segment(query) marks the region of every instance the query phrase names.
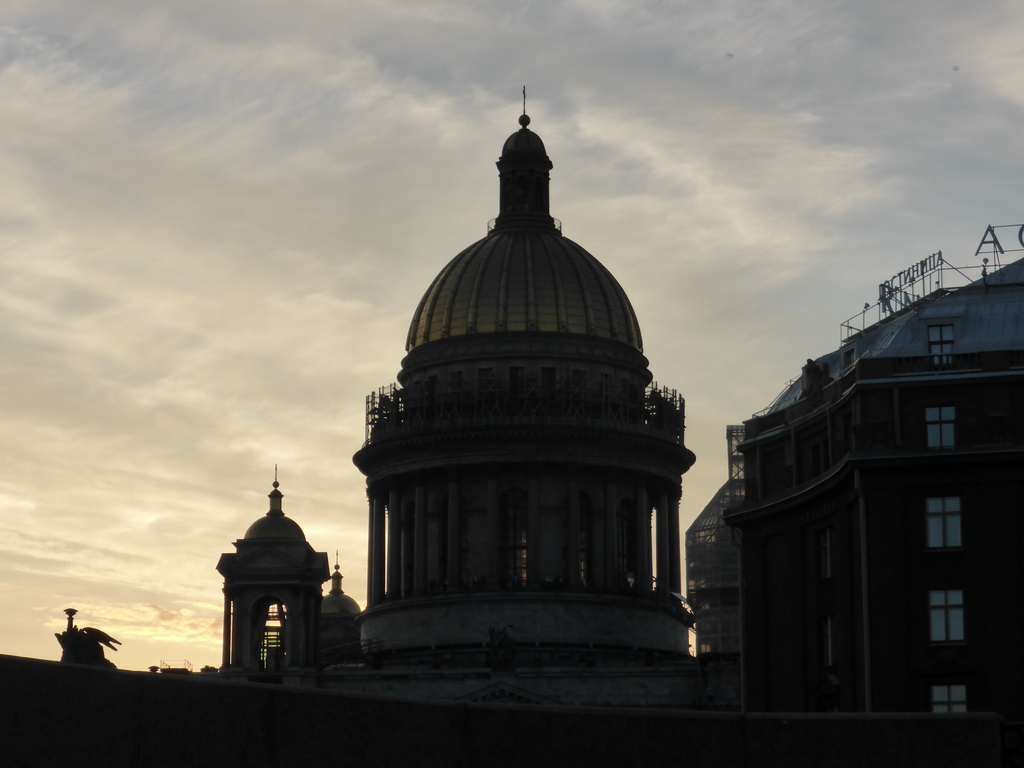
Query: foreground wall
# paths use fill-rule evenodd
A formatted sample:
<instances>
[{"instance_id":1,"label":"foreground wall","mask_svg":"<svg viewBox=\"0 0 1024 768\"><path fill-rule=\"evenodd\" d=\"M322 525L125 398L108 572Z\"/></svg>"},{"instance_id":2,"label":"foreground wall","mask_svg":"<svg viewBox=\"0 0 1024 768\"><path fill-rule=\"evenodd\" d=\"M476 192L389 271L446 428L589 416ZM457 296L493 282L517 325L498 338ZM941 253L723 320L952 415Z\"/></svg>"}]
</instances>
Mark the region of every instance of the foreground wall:
<instances>
[{"instance_id":1,"label":"foreground wall","mask_svg":"<svg viewBox=\"0 0 1024 768\"><path fill-rule=\"evenodd\" d=\"M680 763L709 768L787 768L870 765L993 768L1001 765L1000 720L996 715L728 715L657 710L582 709L416 702L227 682L198 675L183 677L100 669L0 656L0 725L6 765L35 766L94 763L112 766L284 766L307 765L501 767L587 765L664 765Z\"/></svg>"}]
</instances>

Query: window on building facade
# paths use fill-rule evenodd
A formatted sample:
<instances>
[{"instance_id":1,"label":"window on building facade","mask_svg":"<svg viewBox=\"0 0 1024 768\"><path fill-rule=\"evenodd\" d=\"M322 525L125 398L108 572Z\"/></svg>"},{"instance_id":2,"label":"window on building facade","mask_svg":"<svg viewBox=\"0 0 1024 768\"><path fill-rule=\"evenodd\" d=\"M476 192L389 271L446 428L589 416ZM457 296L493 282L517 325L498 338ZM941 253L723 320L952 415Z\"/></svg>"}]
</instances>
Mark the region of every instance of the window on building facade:
<instances>
[{"instance_id":1,"label":"window on building facade","mask_svg":"<svg viewBox=\"0 0 1024 768\"><path fill-rule=\"evenodd\" d=\"M961 532L960 497L932 497L926 499L926 539L928 548L956 548L961 546Z\"/></svg>"},{"instance_id":2,"label":"window on building facade","mask_svg":"<svg viewBox=\"0 0 1024 768\"><path fill-rule=\"evenodd\" d=\"M962 684L943 684L931 686L931 711L936 712L967 712L966 686Z\"/></svg>"},{"instance_id":3,"label":"window on building facade","mask_svg":"<svg viewBox=\"0 0 1024 768\"><path fill-rule=\"evenodd\" d=\"M509 489L499 496L499 514L501 529L500 561L503 579L508 587L517 587L525 585L527 577L527 556L528 552L527 525L527 494L520 489Z\"/></svg>"},{"instance_id":4,"label":"window on building facade","mask_svg":"<svg viewBox=\"0 0 1024 768\"><path fill-rule=\"evenodd\" d=\"M855 351L855 347L850 346L843 350L842 359L842 370L844 372L852 366L856 362Z\"/></svg>"},{"instance_id":5,"label":"window on building facade","mask_svg":"<svg viewBox=\"0 0 1024 768\"><path fill-rule=\"evenodd\" d=\"M963 590L931 590L928 598L929 608L929 639L933 642L959 642L964 640L964 615Z\"/></svg>"},{"instance_id":6,"label":"window on building facade","mask_svg":"<svg viewBox=\"0 0 1024 768\"><path fill-rule=\"evenodd\" d=\"M931 449L951 449L955 447L955 406L939 406L937 407L926 407L925 412L927 435L927 446Z\"/></svg>"},{"instance_id":7,"label":"window on building facade","mask_svg":"<svg viewBox=\"0 0 1024 768\"><path fill-rule=\"evenodd\" d=\"M835 661L834 657L833 634L833 617L830 615L819 617L819 660L822 667L830 667L834 665Z\"/></svg>"},{"instance_id":8,"label":"window on building facade","mask_svg":"<svg viewBox=\"0 0 1024 768\"><path fill-rule=\"evenodd\" d=\"M942 324L928 326L928 350L932 367L948 367L952 362L953 340L953 324Z\"/></svg>"},{"instance_id":9,"label":"window on building facade","mask_svg":"<svg viewBox=\"0 0 1024 768\"><path fill-rule=\"evenodd\" d=\"M817 531L817 552L818 574L821 579L831 578L832 574L832 529L830 525Z\"/></svg>"}]
</instances>

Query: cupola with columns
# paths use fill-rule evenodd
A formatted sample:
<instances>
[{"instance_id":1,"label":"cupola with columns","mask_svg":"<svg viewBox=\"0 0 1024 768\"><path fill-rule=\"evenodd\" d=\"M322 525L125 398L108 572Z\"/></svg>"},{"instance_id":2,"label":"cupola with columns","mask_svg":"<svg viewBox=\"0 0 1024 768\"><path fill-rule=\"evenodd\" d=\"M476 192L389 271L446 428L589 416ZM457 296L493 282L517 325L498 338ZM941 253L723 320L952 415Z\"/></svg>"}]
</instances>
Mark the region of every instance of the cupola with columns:
<instances>
[{"instance_id":1,"label":"cupola with columns","mask_svg":"<svg viewBox=\"0 0 1024 768\"><path fill-rule=\"evenodd\" d=\"M279 483L275 476L268 512L250 525L243 537L234 543L236 552L222 554L216 568L224 576L223 673L258 679L274 679L300 683L304 680L310 682L317 671L322 585L328 578L328 555L313 550L299 525L284 514Z\"/></svg>"}]
</instances>

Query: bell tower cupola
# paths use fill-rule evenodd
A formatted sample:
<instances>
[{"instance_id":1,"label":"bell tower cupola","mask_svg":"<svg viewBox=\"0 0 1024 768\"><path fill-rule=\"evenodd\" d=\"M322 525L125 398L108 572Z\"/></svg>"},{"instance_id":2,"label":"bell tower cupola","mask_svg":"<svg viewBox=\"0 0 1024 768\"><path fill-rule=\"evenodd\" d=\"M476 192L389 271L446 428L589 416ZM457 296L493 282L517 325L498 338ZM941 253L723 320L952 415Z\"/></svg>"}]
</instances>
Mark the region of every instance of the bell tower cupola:
<instances>
[{"instance_id":1,"label":"bell tower cupola","mask_svg":"<svg viewBox=\"0 0 1024 768\"><path fill-rule=\"evenodd\" d=\"M224 576L224 628L222 672L255 680L282 682L299 685L309 684L317 670L322 585L329 577L327 554L314 551L298 524L283 513L281 494L275 472L269 511L249 526L242 538L234 542L236 552L222 554L216 569Z\"/></svg>"}]
</instances>

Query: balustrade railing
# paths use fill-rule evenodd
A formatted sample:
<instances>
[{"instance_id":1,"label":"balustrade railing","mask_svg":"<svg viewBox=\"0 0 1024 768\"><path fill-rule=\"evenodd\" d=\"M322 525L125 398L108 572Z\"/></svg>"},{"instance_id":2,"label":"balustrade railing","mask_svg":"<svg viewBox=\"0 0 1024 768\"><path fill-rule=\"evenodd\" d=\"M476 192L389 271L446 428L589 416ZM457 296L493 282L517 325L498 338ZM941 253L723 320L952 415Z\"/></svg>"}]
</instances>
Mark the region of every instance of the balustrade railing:
<instances>
[{"instance_id":1,"label":"balustrade railing","mask_svg":"<svg viewBox=\"0 0 1024 768\"><path fill-rule=\"evenodd\" d=\"M365 444L422 430L441 428L465 428L504 424L555 424L598 425L657 434L682 444L685 402L677 391L653 384L643 389L628 386L620 389L593 387L572 381L536 386L510 386L497 380L489 380L471 388L459 381L442 390L436 387L403 388L391 383L366 397Z\"/></svg>"}]
</instances>

